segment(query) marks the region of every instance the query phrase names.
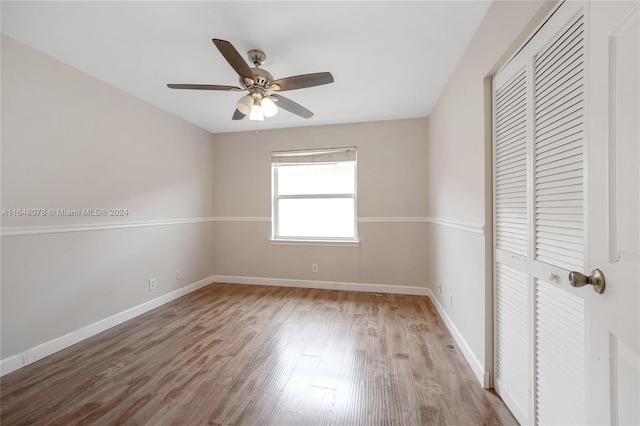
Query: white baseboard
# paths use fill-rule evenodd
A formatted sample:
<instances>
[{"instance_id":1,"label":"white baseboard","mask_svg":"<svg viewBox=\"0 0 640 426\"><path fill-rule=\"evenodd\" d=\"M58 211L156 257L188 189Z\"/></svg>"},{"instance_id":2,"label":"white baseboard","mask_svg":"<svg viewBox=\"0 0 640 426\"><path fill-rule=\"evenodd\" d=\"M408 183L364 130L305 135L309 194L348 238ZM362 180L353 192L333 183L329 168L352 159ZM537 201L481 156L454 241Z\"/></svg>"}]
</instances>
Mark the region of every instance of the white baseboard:
<instances>
[{"instance_id":1,"label":"white baseboard","mask_svg":"<svg viewBox=\"0 0 640 426\"><path fill-rule=\"evenodd\" d=\"M69 333L28 349L18 354L0 360L0 376L2 376L79 342L167 303L210 284L214 282L214 276L210 276L196 282L180 288L151 300L76 330Z\"/></svg>"},{"instance_id":2,"label":"white baseboard","mask_svg":"<svg viewBox=\"0 0 640 426\"><path fill-rule=\"evenodd\" d=\"M426 296L428 289L423 287L360 283L356 283L325 281L269 278L249 277L218 275L213 275L214 282L221 283L258 285L306 288L323 289L342 290L364 292L385 293L415 295L421 295Z\"/></svg>"},{"instance_id":3,"label":"white baseboard","mask_svg":"<svg viewBox=\"0 0 640 426\"><path fill-rule=\"evenodd\" d=\"M490 386L490 373L485 370L483 365L478 359L443 307L435 296L430 288L427 288L427 294L433 303L458 345L468 363L472 369L479 383L487 390Z\"/></svg>"}]
</instances>

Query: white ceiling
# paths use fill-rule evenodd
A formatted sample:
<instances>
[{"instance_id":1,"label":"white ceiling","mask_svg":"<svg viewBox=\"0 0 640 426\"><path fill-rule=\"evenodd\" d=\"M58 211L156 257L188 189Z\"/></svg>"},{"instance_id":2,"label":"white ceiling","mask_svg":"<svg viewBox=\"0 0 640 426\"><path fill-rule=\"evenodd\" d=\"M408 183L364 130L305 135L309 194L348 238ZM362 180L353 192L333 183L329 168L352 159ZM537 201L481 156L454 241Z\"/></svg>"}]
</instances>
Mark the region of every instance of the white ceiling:
<instances>
[{"instance_id":1,"label":"white ceiling","mask_svg":"<svg viewBox=\"0 0 640 426\"><path fill-rule=\"evenodd\" d=\"M1 2L1 28L3 33L152 104L214 133L303 126L423 117L428 115L488 8L490 1L342 1L257 1L137 1ZM268 56L263 66L276 78L330 70L336 80L333 84L285 92L285 96L313 111L316 115L307 121L284 110L260 123L230 120L241 93L167 89L166 83L182 83L238 85L238 77L213 44L211 38L229 40L244 57L249 49L262 49Z\"/></svg>"}]
</instances>

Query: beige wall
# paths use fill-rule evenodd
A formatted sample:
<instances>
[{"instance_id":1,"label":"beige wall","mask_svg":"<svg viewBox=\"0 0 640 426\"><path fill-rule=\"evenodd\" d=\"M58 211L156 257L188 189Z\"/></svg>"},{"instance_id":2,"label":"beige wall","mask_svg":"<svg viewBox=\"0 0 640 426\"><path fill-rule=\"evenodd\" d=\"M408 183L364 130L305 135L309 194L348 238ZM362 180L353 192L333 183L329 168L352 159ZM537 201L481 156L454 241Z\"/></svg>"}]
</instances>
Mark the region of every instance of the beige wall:
<instances>
[{"instance_id":1,"label":"beige wall","mask_svg":"<svg viewBox=\"0 0 640 426\"><path fill-rule=\"evenodd\" d=\"M427 270L425 261L427 247L424 222L414 220L424 216L426 209L425 179L427 119L406 120L225 134L215 135L214 162L215 177L214 198L214 215L235 220L215 223L215 268L217 274L245 277L278 278L424 287ZM270 244L271 186L270 156L272 151L311 148L341 147L357 145L358 165L358 215L364 222L359 223L360 247L287 246ZM319 263L319 273L311 273L311 263ZM238 218L255 218L249 221L242 221Z\"/></svg>"},{"instance_id":2,"label":"beige wall","mask_svg":"<svg viewBox=\"0 0 640 426\"><path fill-rule=\"evenodd\" d=\"M211 134L139 100L3 35L2 40L2 126L1 201L3 209L34 208L128 208L129 216L120 217L2 217L3 230L19 227L61 227L61 233L2 236L1 307L2 359L214 274L211 222L64 233L66 226L212 217L213 211L213 138ZM158 288L151 293L148 289L148 278L156 278ZM176 271L179 267L183 272L182 280L176 281Z\"/></svg>"},{"instance_id":3,"label":"beige wall","mask_svg":"<svg viewBox=\"0 0 640 426\"><path fill-rule=\"evenodd\" d=\"M491 184L490 117L487 113L491 104L491 92L485 88L486 80L526 38L543 19L555 2L494 1L429 117L426 170L427 216L484 227L485 236L432 224L427 228L427 239L430 243L428 284L486 371L491 371L491 346L486 344L492 327L491 294L491 231ZM441 294L437 289L439 282L443 288ZM453 298L453 304L449 300L449 293Z\"/></svg>"}]
</instances>

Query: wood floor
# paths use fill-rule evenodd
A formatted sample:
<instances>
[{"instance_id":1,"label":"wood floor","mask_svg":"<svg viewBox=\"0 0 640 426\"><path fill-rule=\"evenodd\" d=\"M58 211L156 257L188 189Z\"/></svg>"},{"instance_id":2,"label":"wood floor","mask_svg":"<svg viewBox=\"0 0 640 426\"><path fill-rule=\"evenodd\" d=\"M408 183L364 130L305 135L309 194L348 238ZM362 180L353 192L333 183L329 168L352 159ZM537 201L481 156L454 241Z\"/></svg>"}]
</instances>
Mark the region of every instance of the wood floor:
<instances>
[{"instance_id":1,"label":"wood floor","mask_svg":"<svg viewBox=\"0 0 640 426\"><path fill-rule=\"evenodd\" d=\"M214 284L1 378L1 425L143 424L158 425L431 425L518 424L495 393L482 390L428 297L275 287Z\"/></svg>"}]
</instances>

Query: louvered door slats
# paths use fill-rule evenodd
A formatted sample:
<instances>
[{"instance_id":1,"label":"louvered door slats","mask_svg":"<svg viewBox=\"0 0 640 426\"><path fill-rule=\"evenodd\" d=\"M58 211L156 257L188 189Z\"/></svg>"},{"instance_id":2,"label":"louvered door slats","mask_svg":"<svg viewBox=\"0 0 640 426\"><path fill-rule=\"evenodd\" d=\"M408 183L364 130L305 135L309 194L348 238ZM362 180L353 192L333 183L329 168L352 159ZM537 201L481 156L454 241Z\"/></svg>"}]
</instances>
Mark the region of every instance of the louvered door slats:
<instances>
[{"instance_id":1,"label":"louvered door slats","mask_svg":"<svg viewBox=\"0 0 640 426\"><path fill-rule=\"evenodd\" d=\"M576 131L579 129L582 133L582 112L581 110L568 119L562 119L565 117L556 117L558 120L544 126L540 126L536 128L536 135L541 142L558 136L562 141L567 135L563 132L568 132L572 130ZM542 109L538 111L545 111Z\"/></svg>"},{"instance_id":2,"label":"louvered door slats","mask_svg":"<svg viewBox=\"0 0 640 426\"><path fill-rule=\"evenodd\" d=\"M554 86L558 84L558 80L565 80L575 74L572 72L577 69L577 66L583 59L584 54L581 39L576 42L577 46L572 46L567 48L568 51L566 56L562 56L560 61L552 63L546 67L538 62L536 68L537 76L536 80L540 84L536 84L537 93L547 90L551 90Z\"/></svg>"},{"instance_id":3,"label":"louvered door slats","mask_svg":"<svg viewBox=\"0 0 640 426\"><path fill-rule=\"evenodd\" d=\"M526 224L526 222L518 220L517 218L512 218L510 217L504 220L504 224L496 228L497 232L506 235L517 234L526 235L526 230L521 230L521 225Z\"/></svg>"},{"instance_id":4,"label":"louvered door slats","mask_svg":"<svg viewBox=\"0 0 640 426\"><path fill-rule=\"evenodd\" d=\"M511 134L524 130L526 122L521 121L526 115L523 109L526 107L525 102L517 102L509 106L509 107L514 109L505 109L501 112L496 112L503 115L496 121L495 134L501 137L500 141Z\"/></svg>"},{"instance_id":5,"label":"louvered door slats","mask_svg":"<svg viewBox=\"0 0 640 426\"><path fill-rule=\"evenodd\" d=\"M513 239L505 238L504 236L500 236L502 240L501 245L505 251L509 251L513 252L518 250L520 245L520 241Z\"/></svg>"},{"instance_id":6,"label":"louvered door slats","mask_svg":"<svg viewBox=\"0 0 640 426\"><path fill-rule=\"evenodd\" d=\"M545 112L537 117L536 126L541 130L548 126L558 122L559 121L570 120L573 115L582 114L582 104L581 93L577 94L575 94L575 98L564 103L560 102L550 104L548 108L545 108Z\"/></svg>"},{"instance_id":7,"label":"louvered door slats","mask_svg":"<svg viewBox=\"0 0 640 426\"><path fill-rule=\"evenodd\" d=\"M575 199L566 199L568 198L557 200L539 200L537 204L537 208L560 208L579 207L581 212L583 205L583 200L576 197Z\"/></svg>"},{"instance_id":8,"label":"louvered door slats","mask_svg":"<svg viewBox=\"0 0 640 426\"><path fill-rule=\"evenodd\" d=\"M552 258L556 258L561 257L561 259L556 259L555 262L559 264L561 267L565 267L567 269L564 265L572 261L576 261L581 258L581 254L579 250L572 249L568 244L561 247L557 247L557 242L556 245L547 244L539 250L540 257Z\"/></svg>"},{"instance_id":9,"label":"louvered door slats","mask_svg":"<svg viewBox=\"0 0 640 426\"><path fill-rule=\"evenodd\" d=\"M582 158L572 158L568 159L563 159L556 162L545 164L539 168L539 177L542 178L548 177L552 177L556 175L561 175L566 176L566 174L580 170L582 166Z\"/></svg>"},{"instance_id":10,"label":"louvered door slats","mask_svg":"<svg viewBox=\"0 0 640 426\"><path fill-rule=\"evenodd\" d=\"M536 93L538 104L542 106L545 106L558 100L557 99L565 97L570 99L577 94L582 92L583 76L580 72L580 67L577 65L563 75L561 80L556 81L554 85L543 88L539 87Z\"/></svg>"},{"instance_id":11,"label":"louvered door slats","mask_svg":"<svg viewBox=\"0 0 640 426\"><path fill-rule=\"evenodd\" d=\"M506 180L503 184L504 185L503 192L498 196L496 196L497 199L506 198L512 198L512 194L514 193L518 194L521 184L522 183L517 181L506 183L505 184Z\"/></svg>"},{"instance_id":12,"label":"louvered door slats","mask_svg":"<svg viewBox=\"0 0 640 426\"><path fill-rule=\"evenodd\" d=\"M539 97L537 105L540 107L544 107L547 111L538 117L538 121L546 119L571 108L580 102L582 93L582 80L580 79L575 81L572 86L566 87L562 91L553 92L546 98Z\"/></svg>"},{"instance_id":13,"label":"louvered door slats","mask_svg":"<svg viewBox=\"0 0 640 426\"><path fill-rule=\"evenodd\" d=\"M582 179L583 174L582 170L574 170L566 173L543 176L540 175L539 170L536 177L537 184L543 185L549 183L558 182L556 186L563 186L564 182L573 179Z\"/></svg>"},{"instance_id":14,"label":"louvered door slats","mask_svg":"<svg viewBox=\"0 0 640 426\"><path fill-rule=\"evenodd\" d=\"M496 111L496 128L509 122L508 118L521 113L518 107L525 102L519 96L519 91L526 87L525 84L525 75L513 82L506 88L497 92L498 104Z\"/></svg>"},{"instance_id":15,"label":"louvered door slats","mask_svg":"<svg viewBox=\"0 0 640 426\"><path fill-rule=\"evenodd\" d=\"M574 199L578 200L581 198L579 198L574 194L568 194L566 195L561 193L559 194L549 194L541 195L537 198L542 201L561 200L570 200Z\"/></svg>"},{"instance_id":16,"label":"louvered door slats","mask_svg":"<svg viewBox=\"0 0 640 426\"><path fill-rule=\"evenodd\" d=\"M574 173L578 176L582 176L581 163L582 165L582 158L575 159L573 158L546 164L544 168L540 166L538 176L541 180L547 178L552 181L554 176L560 175L565 177Z\"/></svg>"},{"instance_id":17,"label":"louvered door slats","mask_svg":"<svg viewBox=\"0 0 640 426\"><path fill-rule=\"evenodd\" d=\"M524 86L526 82L526 73L521 71L517 76L513 78L511 82L501 88L497 91L496 102L496 111L499 113L504 109L505 105L508 105L515 101L516 102L520 100L520 94L519 92L520 88Z\"/></svg>"},{"instance_id":18,"label":"louvered door slats","mask_svg":"<svg viewBox=\"0 0 640 426\"><path fill-rule=\"evenodd\" d=\"M582 145L582 138L577 134L575 135L569 135L567 136L565 145L559 146L550 145L546 146L539 146L537 159L541 162L544 162L546 158L563 153L576 148L580 148Z\"/></svg>"},{"instance_id":19,"label":"louvered door slats","mask_svg":"<svg viewBox=\"0 0 640 426\"><path fill-rule=\"evenodd\" d=\"M546 226L549 232L553 232L556 236L557 240L561 241L565 240L564 235L571 231L582 234L583 225L582 222L578 222L582 215L569 214L565 213L566 214L548 214L548 220L540 220L536 221L537 232L540 232ZM538 238L541 235L537 234Z\"/></svg>"},{"instance_id":20,"label":"louvered door slats","mask_svg":"<svg viewBox=\"0 0 640 426\"><path fill-rule=\"evenodd\" d=\"M568 191L568 187L583 186L583 181L582 177L577 177L572 179L567 179L558 181L544 182L539 183L535 191L542 190L547 190L556 189L559 191L563 190L564 191Z\"/></svg>"},{"instance_id":21,"label":"louvered door slats","mask_svg":"<svg viewBox=\"0 0 640 426\"><path fill-rule=\"evenodd\" d=\"M546 250L546 254L549 255L553 254L560 255L567 257L572 257L576 256L575 253L579 253L579 249L575 248L576 243L566 243L551 239L545 239L544 242L547 245ZM558 247L559 244L563 244L563 247ZM545 254L545 252L541 252L541 256Z\"/></svg>"},{"instance_id":22,"label":"louvered door slats","mask_svg":"<svg viewBox=\"0 0 640 426\"><path fill-rule=\"evenodd\" d=\"M516 114L512 117L509 117L510 122L504 123L501 128L496 128L496 135L500 137L503 140L510 138L508 137L517 136L526 133L525 124L520 121L527 117L523 114ZM524 107L524 105L516 105L516 107Z\"/></svg>"},{"instance_id":23,"label":"louvered door slats","mask_svg":"<svg viewBox=\"0 0 640 426\"><path fill-rule=\"evenodd\" d=\"M499 385L503 387L503 391L509 393L522 412L527 412L528 396L528 356L529 350L527 333L528 305L527 275L505 265L496 264L496 379Z\"/></svg>"},{"instance_id":24,"label":"louvered door slats","mask_svg":"<svg viewBox=\"0 0 640 426\"><path fill-rule=\"evenodd\" d=\"M584 304L583 300L537 279L535 297L536 371L536 415L538 424L584 424L585 379L584 336Z\"/></svg>"},{"instance_id":25,"label":"louvered door slats","mask_svg":"<svg viewBox=\"0 0 640 426\"><path fill-rule=\"evenodd\" d=\"M498 135L504 143L501 145L496 146L500 148L506 145L519 141L521 138L526 137L526 124L521 124L507 129L502 133ZM516 118L525 119L526 117L520 116Z\"/></svg>"},{"instance_id":26,"label":"louvered door slats","mask_svg":"<svg viewBox=\"0 0 640 426\"><path fill-rule=\"evenodd\" d=\"M570 249L574 252L579 252L582 245L581 241L577 243L575 242L568 242L565 240L561 240L550 238L540 238L542 242L552 248L556 248L560 250L566 249Z\"/></svg>"},{"instance_id":27,"label":"louvered door slats","mask_svg":"<svg viewBox=\"0 0 640 426\"><path fill-rule=\"evenodd\" d=\"M573 34L573 39L566 39L563 41L564 45L560 50L555 52L554 55L548 57L543 60L537 60L536 63L538 78L541 84L537 87L543 88L552 83L555 76L559 74L566 74L565 71L573 69L566 64L572 64L578 60L583 56L582 35L582 30Z\"/></svg>"},{"instance_id":28,"label":"louvered door slats","mask_svg":"<svg viewBox=\"0 0 640 426\"><path fill-rule=\"evenodd\" d=\"M583 116L583 111L580 102L570 109L560 114L555 114L547 120L537 120L536 125L540 135L548 134L548 132L556 130L567 124L576 123L576 120L581 120Z\"/></svg>"},{"instance_id":29,"label":"louvered door slats","mask_svg":"<svg viewBox=\"0 0 640 426\"><path fill-rule=\"evenodd\" d=\"M499 134L502 129L508 128L517 123L517 122L514 123L513 119L520 115L524 115L522 108L525 103L522 99L517 98L509 103L505 104L503 109L498 111L498 114L501 114L496 122L496 133ZM514 90L519 90L521 87L514 87Z\"/></svg>"},{"instance_id":30,"label":"louvered door slats","mask_svg":"<svg viewBox=\"0 0 640 426\"><path fill-rule=\"evenodd\" d=\"M577 197L581 195L575 195L582 193L583 189L582 183L577 185L567 185L560 187L551 188L545 189L539 189L537 193L539 195L562 194L566 194Z\"/></svg>"},{"instance_id":31,"label":"louvered door slats","mask_svg":"<svg viewBox=\"0 0 640 426\"><path fill-rule=\"evenodd\" d=\"M537 123L541 123L547 120L552 119L559 114L564 113L580 106L583 95L582 85L583 83L581 79L575 82L576 88L569 88L556 92L552 92L552 96L548 97L537 104L540 109L544 108L545 113L541 113L537 120Z\"/></svg>"},{"instance_id":32,"label":"louvered door slats","mask_svg":"<svg viewBox=\"0 0 640 426\"><path fill-rule=\"evenodd\" d=\"M548 221L541 220L536 223L537 228L539 232L545 231L555 234L560 241L565 240L564 235L583 236L583 228L581 225L577 225L573 228L569 227L574 224L568 222L563 224L559 224L556 220Z\"/></svg>"},{"instance_id":33,"label":"louvered door slats","mask_svg":"<svg viewBox=\"0 0 640 426\"><path fill-rule=\"evenodd\" d=\"M541 219L536 221L536 226L547 226L559 228L563 228L579 230L583 230L583 225L580 220L582 215L578 214L562 213L551 213L543 211L541 212L535 212L541 215L545 215L547 218L547 220L543 220ZM558 237L558 240L562 241L561 233Z\"/></svg>"},{"instance_id":34,"label":"louvered door slats","mask_svg":"<svg viewBox=\"0 0 640 426\"><path fill-rule=\"evenodd\" d=\"M517 79L511 84L508 92L503 90L497 93L500 98L498 102L497 113L502 115L496 121L497 124L506 122L505 121L504 117L507 117L509 113L518 112L518 110L513 108L516 105L522 103L522 99L518 97L517 90L524 86L525 79L523 75L522 78Z\"/></svg>"},{"instance_id":35,"label":"louvered door slats","mask_svg":"<svg viewBox=\"0 0 640 426\"><path fill-rule=\"evenodd\" d=\"M552 58L559 48L564 44L566 45L566 40L578 31L582 31L583 24L581 20L576 20L564 30L560 36L555 39L545 51L540 53L537 58L540 63L545 63L549 61L549 58Z\"/></svg>"},{"instance_id":36,"label":"louvered door slats","mask_svg":"<svg viewBox=\"0 0 640 426\"><path fill-rule=\"evenodd\" d=\"M542 59L539 57L536 62L539 78L543 85L551 81L553 76L568 69L562 65L573 63L575 60L583 55L582 40L582 33L581 29L572 33L571 38L566 38L561 41L561 47L553 52L553 54Z\"/></svg>"},{"instance_id":37,"label":"louvered door slats","mask_svg":"<svg viewBox=\"0 0 640 426\"><path fill-rule=\"evenodd\" d=\"M501 214L507 213L511 217L515 216L513 215L518 215L522 216L522 212L526 213L526 206L522 207L514 206L516 207L510 206L498 206L496 209L496 213ZM498 229L501 226L503 226L503 225L498 225ZM507 227L506 224L504 226Z\"/></svg>"},{"instance_id":38,"label":"louvered door slats","mask_svg":"<svg viewBox=\"0 0 640 426\"><path fill-rule=\"evenodd\" d=\"M519 177L526 181L526 164L520 164L520 161L513 161L505 163L495 165L502 170L497 174L496 180L499 183L501 180L514 178Z\"/></svg>"},{"instance_id":39,"label":"louvered door slats","mask_svg":"<svg viewBox=\"0 0 640 426\"><path fill-rule=\"evenodd\" d=\"M575 80L582 80L583 57L579 55L576 59L578 63L568 64L566 68L561 68L556 74L548 76L548 80L539 82L541 84L536 86L535 94L541 102L548 101L547 97L556 95L561 91L569 89L568 83L569 83Z\"/></svg>"},{"instance_id":40,"label":"louvered door slats","mask_svg":"<svg viewBox=\"0 0 640 426\"><path fill-rule=\"evenodd\" d=\"M496 92L495 133L495 154L496 186L495 196L496 220L496 245L498 249L525 256L527 255L527 225L526 221L527 209L526 191L527 177L526 163L527 153L527 100L526 96L527 86L526 71L522 70Z\"/></svg>"},{"instance_id":41,"label":"louvered door slats","mask_svg":"<svg viewBox=\"0 0 640 426\"><path fill-rule=\"evenodd\" d=\"M570 235L569 233L564 233L561 240L559 240L558 232L552 233L545 232L540 230L539 237L550 240L561 241L566 241L571 243L580 244L584 244L583 236Z\"/></svg>"},{"instance_id":42,"label":"louvered door slats","mask_svg":"<svg viewBox=\"0 0 640 426\"><path fill-rule=\"evenodd\" d=\"M570 147L565 146L563 150L553 153L546 151L544 156L537 157L537 165L543 170L548 167L552 166L551 162L558 166L570 164L574 162L581 162L583 159L583 154L580 146ZM567 143L571 144L575 142L582 142L580 141L570 141Z\"/></svg>"},{"instance_id":43,"label":"louvered door slats","mask_svg":"<svg viewBox=\"0 0 640 426\"><path fill-rule=\"evenodd\" d=\"M496 153L495 159L501 158L514 152L522 150L524 148L526 151L526 146L522 147L520 144L512 144L509 139L503 138L502 140L501 138L502 144L496 147L499 148L499 153ZM526 131L522 133L526 135Z\"/></svg>"},{"instance_id":44,"label":"louvered door slats","mask_svg":"<svg viewBox=\"0 0 640 426\"><path fill-rule=\"evenodd\" d=\"M577 138L582 139L582 126L576 123L575 125L567 127L558 131L544 135L544 137L540 134L537 143L537 147L542 148L546 146L549 148L557 147L557 143L560 139L568 142L568 139L576 140Z\"/></svg>"},{"instance_id":45,"label":"louvered door slats","mask_svg":"<svg viewBox=\"0 0 640 426\"><path fill-rule=\"evenodd\" d=\"M526 233L522 233L521 229L516 228L523 224L513 224L508 224L512 226L502 226L496 230L498 234L505 238L515 238L519 241L519 237L526 237Z\"/></svg>"},{"instance_id":46,"label":"louvered door slats","mask_svg":"<svg viewBox=\"0 0 640 426\"><path fill-rule=\"evenodd\" d=\"M503 136L501 140L502 144L498 146L498 145L495 147L499 148L503 146L508 145L522 138L527 136L526 128L522 127L519 132L505 136Z\"/></svg>"},{"instance_id":47,"label":"louvered door slats","mask_svg":"<svg viewBox=\"0 0 640 426\"><path fill-rule=\"evenodd\" d=\"M509 234L505 234L504 232L499 232L500 235L507 244L512 244L516 245L519 244L519 239L517 239L513 237Z\"/></svg>"},{"instance_id":48,"label":"louvered door slats","mask_svg":"<svg viewBox=\"0 0 640 426\"><path fill-rule=\"evenodd\" d=\"M521 221L510 219L505 220L503 224L497 227L497 231L503 235L513 236L515 234L519 234L525 236L526 234L526 229L524 232L520 226L526 223Z\"/></svg>"},{"instance_id":49,"label":"louvered door slats","mask_svg":"<svg viewBox=\"0 0 640 426\"><path fill-rule=\"evenodd\" d=\"M526 146L520 146L516 145L516 146L505 148L503 152L496 156L497 162L499 163L513 159L514 157L518 157L522 155L522 154L526 154Z\"/></svg>"}]
</instances>

